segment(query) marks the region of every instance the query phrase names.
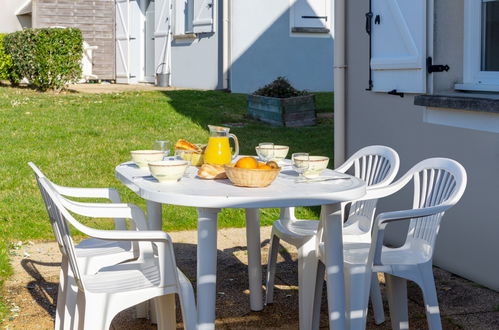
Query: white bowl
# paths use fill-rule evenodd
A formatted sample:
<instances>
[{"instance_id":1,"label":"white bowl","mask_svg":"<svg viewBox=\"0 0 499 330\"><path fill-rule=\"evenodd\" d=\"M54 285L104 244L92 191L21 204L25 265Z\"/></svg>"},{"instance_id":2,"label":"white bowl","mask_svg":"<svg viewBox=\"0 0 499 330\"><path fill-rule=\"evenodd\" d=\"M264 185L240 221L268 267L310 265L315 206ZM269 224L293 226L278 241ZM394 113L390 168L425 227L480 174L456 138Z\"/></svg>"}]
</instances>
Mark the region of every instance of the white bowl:
<instances>
[{"instance_id":1,"label":"white bowl","mask_svg":"<svg viewBox=\"0 0 499 330\"><path fill-rule=\"evenodd\" d=\"M130 151L132 160L135 164L141 168L147 168L149 162L159 161L162 160L165 154L163 151L157 150L136 150L131 152Z\"/></svg>"},{"instance_id":2,"label":"white bowl","mask_svg":"<svg viewBox=\"0 0 499 330\"><path fill-rule=\"evenodd\" d=\"M309 156L309 166L307 170L305 171L303 175L308 178L318 177L327 167L329 160L329 158L324 156Z\"/></svg>"},{"instance_id":3,"label":"white bowl","mask_svg":"<svg viewBox=\"0 0 499 330\"><path fill-rule=\"evenodd\" d=\"M178 181L184 174L187 168L188 168L189 162L185 160L166 160L164 161L160 161L150 162L148 165L152 176L156 178L159 182L164 183L173 183Z\"/></svg>"},{"instance_id":4,"label":"white bowl","mask_svg":"<svg viewBox=\"0 0 499 330\"><path fill-rule=\"evenodd\" d=\"M329 158L324 156L309 156L307 160L307 158L297 158L296 157L295 162L308 162L308 168L304 171L303 176L307 178L311 178L318 177L327 167L329 160Z\"/></svg>"},{"instance_id":5,"label":"white bowl","mask_svg":"<svg viewBox=\"0 0 499 330\"><path fill-rule=\"evenodd\" d=\"M281 145L274 145L274 156L272 160L281 161L285 159L287 155L289 150L289 146Z\"/></svg>"},{"instance_id":6,"label":"white bowl","mask_svg":"<svg viewBox=\"0 0 499 330\"><path fill-rule=\"evenodd\" d=\"M273 145L273 147L258 147L260 146L255 147L257 155L264 155L269 154L273 156L269 158L271 159L270 160L278 161L278 162L283 160L285 159L287 155L289 150L289 146L281 145Z\"/></svg>"}]
</instances>

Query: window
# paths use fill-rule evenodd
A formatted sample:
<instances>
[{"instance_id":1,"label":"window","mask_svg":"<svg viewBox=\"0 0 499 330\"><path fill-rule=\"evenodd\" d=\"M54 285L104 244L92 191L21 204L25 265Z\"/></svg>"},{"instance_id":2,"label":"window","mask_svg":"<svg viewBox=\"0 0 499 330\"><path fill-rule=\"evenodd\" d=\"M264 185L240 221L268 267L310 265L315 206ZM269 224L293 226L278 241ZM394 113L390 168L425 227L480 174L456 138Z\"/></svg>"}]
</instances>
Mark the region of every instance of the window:
<instances>
[{"instance_id":1,"label":"window","mask_svg":"<svg viewBox=\"0 0 499 330\"><path fill-rule=\"evenodd\" d=\"M469 90L492 91L499 91L499 0L465 0L464 44L464 80L463 84L457 84L455 89Z\"/></svg>"},{"instance_id":2,"label":"window","mask_svg":"<svg viewBox=\"0 0 499 330\"><path fill-rule=\"evenodd\" d=\"M292 32L317 33L327 33L330 31L331 23L331 19L330 0L297 0L291 2L290 20Z\"/></svg>"}]
</instances>

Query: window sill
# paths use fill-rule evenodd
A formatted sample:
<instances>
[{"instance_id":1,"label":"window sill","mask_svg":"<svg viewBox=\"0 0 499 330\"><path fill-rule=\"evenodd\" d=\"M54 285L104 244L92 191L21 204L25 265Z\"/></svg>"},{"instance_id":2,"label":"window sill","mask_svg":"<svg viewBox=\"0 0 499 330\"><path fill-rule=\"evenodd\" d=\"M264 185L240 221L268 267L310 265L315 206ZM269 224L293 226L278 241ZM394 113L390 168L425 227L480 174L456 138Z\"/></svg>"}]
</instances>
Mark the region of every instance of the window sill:
<instances>
[{"instance_id":1,"label":"window sill","mask_svg":"<svg viewBox=\"0 0 499 330\"><path fill-rule=\"evenodd\" d=\"M420 95L415 97L414 104L416 105L434 108L440 108L466 110L478 112L499 113L499 94L473 93L456 92L454 93L445 93L437 95Z\"/></svg>"},{"instance_id":2,"label":"window sill","mask_svg":"<svg viewBox=\"0 0 499 330\"><path fill-rule=\"evenodd\" d=\"M450 92L437 95L424 95L416 96L414 103L416 105L425 106L423 113L423 122L427 123L477 131L493 133L499 133L499 94L486 94Z\"/></svg>"},{"instance_id":3,"label":"window sill","mask_svg":"<svg viewBox=\"0 0 499 330\"><path fill-rule=\"evenodd\" d=\"M181 34L173 35L173 39L176 40L190 40L195 39L197 38L197 34L193 33L190 33L186 34Z\"/></svg>"},{"instance_id":4,"label":"window sill","mask_svg":"<svg viewBox=\"0 0 499 330\"><path fill-rule=\"evenodd\" d=\"M326 34L330 33L330 29L326 28L321 28L303 27L293 27L291 30L292 33L309 33L322 34Z\"/></svg>"},{"instance_id":5,"label":"window sill","mask_svg":"<svg viewBox=\"0 0 499 330\"><path fill-rule=\"evenodd\" d=\"M462 83L464 84L455 84L455 88L456 90L467 91L474 91L495 92L499 92L499 85L485 84L484 84Z\"/></svg>"}]
</instances>

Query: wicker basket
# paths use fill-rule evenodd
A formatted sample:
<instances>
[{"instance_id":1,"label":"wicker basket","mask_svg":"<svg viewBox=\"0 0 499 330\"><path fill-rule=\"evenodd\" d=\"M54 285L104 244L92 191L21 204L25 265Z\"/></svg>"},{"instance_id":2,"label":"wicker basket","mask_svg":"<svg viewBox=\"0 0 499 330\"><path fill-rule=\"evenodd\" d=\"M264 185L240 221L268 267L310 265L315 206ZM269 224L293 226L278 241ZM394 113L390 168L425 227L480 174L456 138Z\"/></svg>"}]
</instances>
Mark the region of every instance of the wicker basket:
<instances>
[{"instance_id":1,"label":"wicker basket","mask_svg":"<svg viewBox=\"0 0 499 330\"><path fill-rule=\"evenodd\" d=\"M227 176L232 183L237 186L246 187L258 188L259 187L265 187L271 184L277 177L281 169L282 168L268 169L253 169L237 168L232 165L226 165L225 169Z\"/></svg>"}]
</instances>

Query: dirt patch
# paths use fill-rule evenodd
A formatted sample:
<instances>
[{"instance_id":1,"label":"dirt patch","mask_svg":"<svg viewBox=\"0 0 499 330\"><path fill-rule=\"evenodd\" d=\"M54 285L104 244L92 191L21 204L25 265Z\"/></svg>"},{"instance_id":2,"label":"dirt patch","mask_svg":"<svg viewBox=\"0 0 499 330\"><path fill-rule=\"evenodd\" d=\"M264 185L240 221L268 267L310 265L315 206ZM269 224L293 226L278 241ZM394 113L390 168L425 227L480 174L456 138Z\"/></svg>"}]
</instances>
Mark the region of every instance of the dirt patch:
<instances>
[{"instance_id":1,"label":"dirt patch","mask_svg":"<svg viewBox=\"0 0 499 330\"><path fill-rule=\"evenodd\" d=\"M298 298L296 266L296 249L286 243L280 251L278 262L274 303L259 312L250 312L247 271L247 257L245 233L244 229L223 229L219 231L218 242L217 295L217 329L298 329ZM18 249L12 251L12 264L14 268L14 275L5 284L7 300L13 310L10 320L5 321L4 329L53 329L60 261L60 254L55 242L24 244ZM444 329L499 329L499 293L484 288L435 267L434 271L437 285ZM196 231L185 231L171 233L174 242L177 262L182 271L189 277L195 287L196 269ZM409 283L409 304L411 329L427 329L422 299L420 291L415 285ZM156 329L147 319L135 319L133 308L120 313L112 323L112 329ZM262 244L262 262L267 262L268 239L270 235L270 227L263 227L261 232ZM382 326L375 326L370 311L367 329L390 329L388 306L385 300L385 313L388 319ZM327 304L324 290L321 317L321 328L327 329ZM177 308L178 322L177 328L182 329L179 307Z\"/></svg>"}]
</instances>

